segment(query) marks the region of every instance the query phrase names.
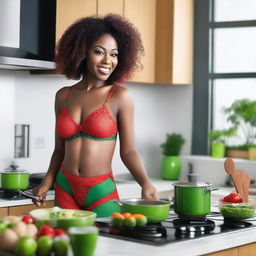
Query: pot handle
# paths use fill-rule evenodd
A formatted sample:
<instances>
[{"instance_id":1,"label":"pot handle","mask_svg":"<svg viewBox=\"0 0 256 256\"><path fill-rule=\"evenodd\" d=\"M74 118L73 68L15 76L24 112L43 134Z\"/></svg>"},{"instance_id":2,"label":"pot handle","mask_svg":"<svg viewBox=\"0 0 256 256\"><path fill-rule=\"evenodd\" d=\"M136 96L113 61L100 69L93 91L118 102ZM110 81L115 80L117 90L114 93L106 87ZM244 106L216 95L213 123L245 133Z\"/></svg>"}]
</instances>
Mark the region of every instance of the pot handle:
<instances>
[{"instance_id":1,"label":"pot handle","mask_svg":"<svg viewBox=\"0 0 256 256\"><path fill-rule=\"evenodd\" d=\"M121 208L123 205L123 204L120 200L114 199L113 201L119 205Z\"/></svg>"},{"instance_id":2,"label":"pot handle","mask_svg":"<svg viewBox=\"0 0 256 256\"><path fill-rule=\"evenodd\" d=\"M217 190L220 188L218 187L206 187L203 189L203 193L205 193Z\"/></svg>"}]
</instances>

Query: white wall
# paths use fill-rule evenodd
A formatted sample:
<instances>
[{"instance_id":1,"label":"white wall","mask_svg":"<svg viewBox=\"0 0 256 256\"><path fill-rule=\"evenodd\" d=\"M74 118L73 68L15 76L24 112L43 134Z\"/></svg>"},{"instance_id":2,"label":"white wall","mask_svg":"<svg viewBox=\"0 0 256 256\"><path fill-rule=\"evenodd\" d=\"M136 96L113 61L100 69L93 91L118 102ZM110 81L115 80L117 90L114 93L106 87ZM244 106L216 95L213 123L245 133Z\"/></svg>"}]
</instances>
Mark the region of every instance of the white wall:
<instances>
[{"instance_id":1,"label":"white wall","mask_svg":"<svg viewBox=\"0 0 256 256\"><path fill-rule=\"evenodd\" d=\"M4 169L9 165L12 158L14 154L14 120L15 112L14 108L15 98L15 82L14 77L12 72L6 72L0 71L0 170Z\"/></svg>"},{"instance_id":2,"label":"white wall","mask_svg":"<svg viewBox=\"0 0 256 256\"><path fill-rule=\"evenodd\" d=\"M186 143L182 151L183 154L190 154L192 118L192 86L149 85L147 84L136 84L128 83L127 86L133 98L135 107L135 129L137 146L150 177L160 177L160 172L161 152L160 145L165 139L167 132L177 132L182 134L186 138ZM11 84L13 89L15 84L15 123L26 124L31 124L30 148L31 152L31 157L26 159L16 159L22 169L26 169L30 172L45 172L47 170L54 145L54 125L55 121L54 112L54 97L57 90L63 86L69 85L74 83L74 81L69 81L61 76L45 75L31 75L27 72L15 72L8 74L10 81L4 84ZM118 144L113 161L113 169L115 173L120 173L127 172L119 157L119 149ZM13 158L13 134L9 133L6 137L5 142L10 149L7 154L9 160ZM12 119L9 125L14 127L14 117L7 117ZM0 73L0 86L3 78L7 76ZM2 141L2 135L0 132L0 141ZM9 141L12 141L11 147Z\"/></svg>"}]
</instances>

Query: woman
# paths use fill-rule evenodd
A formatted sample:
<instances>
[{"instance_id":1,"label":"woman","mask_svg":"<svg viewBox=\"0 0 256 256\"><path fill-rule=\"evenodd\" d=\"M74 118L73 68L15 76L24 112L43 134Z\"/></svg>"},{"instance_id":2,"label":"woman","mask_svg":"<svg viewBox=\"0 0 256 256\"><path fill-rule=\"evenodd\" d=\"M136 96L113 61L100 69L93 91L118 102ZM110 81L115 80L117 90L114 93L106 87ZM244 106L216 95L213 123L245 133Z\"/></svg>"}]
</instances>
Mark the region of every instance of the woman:
<instances>
[{"instance_id":1,"label":"woman","mask_svg":"<svg viewBox=\"0 0 256 256\"><path fill-rule=\"evenodd\" d=\"M120 147L120 155L123 162L140 185L142 189L142 198L157 198L157 193L149 179L136 150L133 126L133 104L127 89L120 84L127 80L140 65L140 57L144 51L139 34L132 24L117 15L108 15L102 18L92 17L82 18L68 28L58 43L56 58L57 72L63 74L70 79L82 79L72 87L64 87L57 92L55 101L56 123L56 132L55 147L47 174L41 185L32 191L39 197L34 202L39 205L43 202L50 187L54 184L55 192L55 204L63 208L88 210L96 212L98 217L108 216L115 211L120 211L119 207L114 201L119 198L112 173L111 164L116 143L117 133L119 133Z\"/></svg>"}]
</instances>

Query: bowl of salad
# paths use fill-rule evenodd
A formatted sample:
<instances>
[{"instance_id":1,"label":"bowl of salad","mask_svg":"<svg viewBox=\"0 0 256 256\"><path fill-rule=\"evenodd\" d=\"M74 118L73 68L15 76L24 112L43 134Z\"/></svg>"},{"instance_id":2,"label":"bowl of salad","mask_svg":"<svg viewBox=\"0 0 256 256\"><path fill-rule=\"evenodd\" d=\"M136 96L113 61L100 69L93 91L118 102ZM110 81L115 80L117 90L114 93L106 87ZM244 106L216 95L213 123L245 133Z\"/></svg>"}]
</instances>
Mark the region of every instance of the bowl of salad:
<instances>
[{"instance_id":1,"label":"bowl of salad","mask_svg":"<svg viewBox=\"0 0 256 256\"><path fill-rule=\"evenodd\" d=\"M93 225L96 217L96 213L89 211L80 210L64 209L57 207L52 207L54 208L49 208L37 209L30 211L30 213L35 221L35 224L39 227L46 224L51 226L54 227L62 228L62 229L66 230L70 227L75 226L89 226Z\"/></svg>"},{"instance_id":2,"label":"bowl of salad","mask_svg":"<svg viewBox=\"0 0 256 256\"><path fill-rule=\"evenodd\" d=\"M231 194L223 198L219 201L219 208L220 212L225 219L229 219L240 220L251 218L255 216L256 205L256 201L254 200L250 200L247 202L242 202L242 200L239 194L235 193L231 193Z\"/></svg>"}]
</instances>

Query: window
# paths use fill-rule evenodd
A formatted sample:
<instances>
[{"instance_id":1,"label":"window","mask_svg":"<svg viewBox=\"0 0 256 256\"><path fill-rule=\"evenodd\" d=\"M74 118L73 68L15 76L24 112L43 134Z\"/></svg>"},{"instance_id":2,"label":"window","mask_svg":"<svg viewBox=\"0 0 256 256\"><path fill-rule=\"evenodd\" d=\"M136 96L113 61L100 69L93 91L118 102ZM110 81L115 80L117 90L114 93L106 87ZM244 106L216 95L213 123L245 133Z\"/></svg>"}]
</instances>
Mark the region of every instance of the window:
<instances>
[{"instance_id":1,"label":"window","mask_svg":"<svg viewBox=\"0 0 256 256\"><path fill-rule=\"evenodd\" d=\"M195 0L195 17L194 78L194 89L193 96L194 100L193 113L193 125L192 154L199 154L203 155L209 153L208 136L209 129L224 129L229 127L225 117L221 110L225 106L230 106L234 100L243 98L256 99L256 0ZM235 141L231 141L230 144L235 143Z\"/></svg>"}]
</instances>

